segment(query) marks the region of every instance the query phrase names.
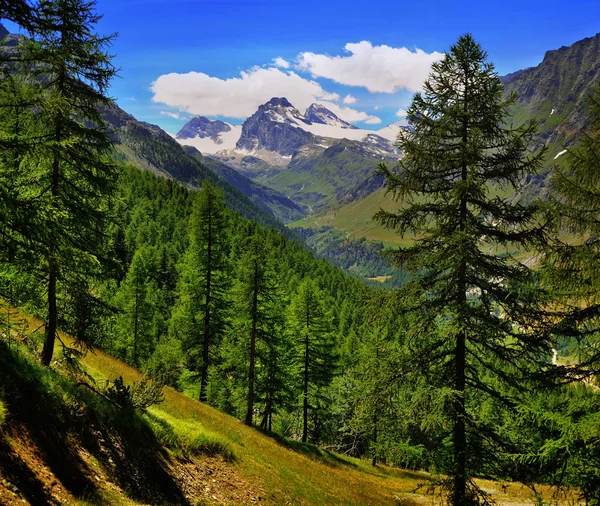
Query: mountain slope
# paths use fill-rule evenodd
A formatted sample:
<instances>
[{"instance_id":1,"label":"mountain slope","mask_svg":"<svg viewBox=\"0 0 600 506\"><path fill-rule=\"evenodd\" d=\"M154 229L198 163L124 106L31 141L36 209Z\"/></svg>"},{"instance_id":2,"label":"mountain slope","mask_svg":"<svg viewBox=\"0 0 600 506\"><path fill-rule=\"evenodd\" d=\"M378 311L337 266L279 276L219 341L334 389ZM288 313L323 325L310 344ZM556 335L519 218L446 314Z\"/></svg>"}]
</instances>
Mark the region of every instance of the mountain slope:
<instances>
[{"instance_id":1,"label":"mountain slope","mask_svg":"<svg viewBox=\"0 0 600 506\"><path fill-rule=\"evenodd\" d=\"M0 418L0 502L7 504L104 504L125 505L148 504L251 504L340 505L429 504L432 500L423 487L414 493L421 483L429 483L432 478L426 473L401 470L338 455L314 446L265 434L169 388L164 389L164 402L149 408L146 414L124 412L81 384L59 363L51 369L37 365L23 346L18 350L0 340L0 398L6 412L3 422ZM82 366L97 386L121 376L128 385L143 378L138 371L96 349L82 360ZM533 494L519 484L503 485L495 482L477 480L499 503L527 504ZM38 327L39 321L25 317L27 333ZM552 490L544 486L536 488L543 498L550 499ZM61 340L69 346L74 341L61 332ZM33 397L37 402L24 402ZM66 423L70 430L61 430Z\"/></svg>"},{"instance_id":2,"label":"mountain slope","mask_svg":"<svg viewBox=\"0 0 600 506\"><path fill-rule=\"evenodd\" d=\"M517 104L514 110L516 124L531 119L538 121L540 135L539 144L549 144L552 158L561 150L563 145L568 145L578 137L579 133L587 124L587 101L593 87L600 79L600 33L595 36L583 39L570 46L548 51L538 66L510 74L502 78L507 95L515 91L518 95Z\"/></svg>"},{"instance_id":3,"label":"mountain slope","mask_svg":"<svg viewBox=\"0 0 600 506\"><path fill-rule=\"evenodd\" d=\"M343 139L335 142L321 153L311 156L300 157L291 161L286 169L273 175L262 177L260 181L286 195L296 202L301 203L309 208L311 214L316 213L326 208L334 208L342 201L352 200L353 191L355 187L371 176L382 160L389 162L394 160L388 157L384 158L370 150L365 149L364 143Z\"/></svg>"},{"instance_id":4,"label":"mountain slope","mask_svg":"<svg viewBox=\"0 0 600 506\"><path fill-rule=\"evenodd\" d=\"M283 194L271 188L262 185L245 176L239 172L217 160L209 158L201 154L196 148L189 146L183 146L184 151L231 185L239 190L261 208L271 213L279 220L285 223L299 219L305 215L304 210Z\"/></svg>"},{"instance_id":5,"label":"mountain slope","mask_svg":"<svg viewBox=\"0 0 600 506\"><path fill-rule=\"evenodd\" d=\"M277 220L266 204L260 207L240 191L218 176L203 164L187 154L178 142L157 126L139 121L121 109L116 106L105 112L105 117L112 129L116 150L121 154L122 158L139 167L165 177L172 178L190 187L199 187L205 180L218 187L222 190L228 207L238 211L248 218L268 226L272 226L289 236L290 232L282 223Z\"/></svg>"}]
</instances>

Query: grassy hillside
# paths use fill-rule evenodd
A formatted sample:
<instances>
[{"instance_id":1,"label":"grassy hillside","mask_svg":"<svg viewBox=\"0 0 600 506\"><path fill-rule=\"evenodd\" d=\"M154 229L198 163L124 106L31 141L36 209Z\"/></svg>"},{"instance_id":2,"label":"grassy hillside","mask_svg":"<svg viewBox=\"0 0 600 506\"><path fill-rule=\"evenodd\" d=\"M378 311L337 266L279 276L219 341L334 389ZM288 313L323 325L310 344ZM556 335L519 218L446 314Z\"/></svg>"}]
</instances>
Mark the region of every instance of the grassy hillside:
<instances>
[{"instance_id":1,"label":"grassy hillside","mask_svg":"<svg viewBox=\"0 0 600 506\"><path fill-rule=\"evenodd\" d=\"M402 239L393 231L384 228L373 220L374 214L381 208L387 211L392 211L398 207L391 194L386 194L386 189L379 189L366 197L316 216L311 216L293 223L292 226L314 228L314 227L331 226L346 232L350 236L356 238L364 237L369 240L381 241L387 246L403 244L407 244L408 238Z\"/></svg>"},{"instance_id":2,"label":"grassy hillside","mask_svg":"<svg viewBox=\"0 0 600 506\"><path fill-rule=\"evenodd\" d=\"M16 333L10 333L12 343L0 342L0 503L9 504L252 504L336 505L438 504L438 500L424 492L432 477L424 473L370 465L365 461L344 457L313 446L265 434L169 388L164 389L164 402L149 408L145 414L123 412L80 383L82 376L70 373L64 362L55 362L52 369L40 368L22 343L23 335L34 346L36 334L27 334L41 325L28 317L19 333L21 344L15 344ZM106 381L122 376L127 384L141 380L141 373L117 360L97 350L84 357L82 365L96 389L102 389ZM529 489L519 484L504 484L482 481L481 485L501 504L527 504L533 496ZM544 486L539 490L546 501L551 498L552 490ZM73 341L62 333L61 338L67 345ZM421 483L426 486L415 493Z\"/></svg>"},{"instance_id":3,"label":"grassy hillside","mask_svg":"<svg viewBox=\"0 0 600 506\"><path fill-rule=\"evenodd\" d=\"M315 156L295 158L285 170L281 171L274 175L261 179L261 183L273 188L286 195L295 202L307 207L311 213L330 208L347 198L355 187L369 177L383 158L367 150L358 142L342 139Z\"/></svg>"}]
</instances>

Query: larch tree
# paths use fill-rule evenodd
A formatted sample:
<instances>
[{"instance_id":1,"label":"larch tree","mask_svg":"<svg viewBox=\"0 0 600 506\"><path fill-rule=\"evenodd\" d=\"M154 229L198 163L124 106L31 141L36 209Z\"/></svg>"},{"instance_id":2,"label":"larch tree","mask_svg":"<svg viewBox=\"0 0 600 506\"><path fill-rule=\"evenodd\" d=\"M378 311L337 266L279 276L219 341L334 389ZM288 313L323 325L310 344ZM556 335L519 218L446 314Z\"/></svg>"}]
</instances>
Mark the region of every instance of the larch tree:
<instances>
[{"instance_id":1,"label":"larch tree","mask_svg":"<svg viewBox=\"0 0 600 506\"><path fill-rule=\"evenodd\" d=\"M414 244L389 252L394 261L415 277L398 291L398 301L413 320L408 339L420 367L433 371L450 421L449 443L451 447L448 489L451 502L456 506L478 503L480 492L472 479L477 459L494 459L502 450L502 439L497 437L492 426L474 416L478 395L491 396L510 408L518 403L518 393L499 390L499 385L521 385L536 371L543 369L551 352L551 343L542 331L544 310L533 272L512 255L515 251L534 247L544 242L544 223L539 217L539 206L503 196L518 192L526 175L535 173L539 169L545 150L532 154L529 149L535 124L514 128L510 124L509 108L515 98L504 99L502 84L481 46L468 34L460 37L441 61L434 63L422 93L416 93L408 110L407 118L412 128L401 131L397 142L403 156L396 167L379 166L386 178L387 188L401 204L396 212L378 211L376 221L402 234L414 234Z\"/></svg>"},{"instance_id":2,"label":"larch tree","mask_svg":"<svg viewBox=\"0 0 600 506\"><path fill-rule=\"evenodd\" d=\"M309 435L309 412L315 409L319 396L320 390L331 383L336 365L336 357L334 351L331 316L327 312L324 306L323 294L314 281L308 278L301 283L295 296L291 302L291 325L295 334L296 348L296 364L301 376L302 420L302 441L307 443Z\"/></svg>"},{"instance_id":3,"label":"larch tree","mask_svg":"<svg viewBox=\"0 0 600 506\"><path fill-rule=\"evenodd\" d=\"M577 389L572 387L563 391L558 415L544 415L558 430L557 438L541 448L540 457L567 471L562 473L580 490L580 498L591 504L600 504L600 446L598 436L599 401L595 386L600 372L600 263L599 259L600 245L598 238L600 231L600 182L598 176L600 165L600 82L589 98L589 122L576 143L567 149L564 167L554 167L550 184L551 207L555 213L557 229L555 239L546 250L545 278L557 298L563 317L555 330L564 342L577 341L577 360L569 366L567 372L569 381L590 387Z\"/></svg>"},{"instance_id":4,"label":"larch tree","mask_svg":"<svg viewBox=\"0 0 600 506\"><path fill-rule=\"evenodd\" d=\"M575 233L584 240L574 245L557 240L549 250L548 256L554 263L555 267L553 280L558 285L554 287L570 294L588 308L576 318L587 318L600 315L600 284L598 254L599 245L597 238L600 232L600 220L598 211L600 203L600 187L597 170L600 166L600 86L598 83L589 99L590 115L590 123L581 136L577 144L566 151L566 168L554 168L551 180L551 193L553 207L557 217L558 236ZM577 308L573 307L576 312L571 316L576 317Z\"/></svg>"},{"instance_id":5,"label":"larch tree","mask_svg":"<svg viewBox=\"0 0 600 506\"><path fill-rule=\"evenodd\" d=\"M205 403L208 399L208 389L209 369L211 362L211 347L215 345L224 333L226 323L227 305L226 295L229 284L229 266L227 232L227 214L222 193L205 181L194 199L189 225L189 236L190 242L181 266L179 295L172 321L173 333L180 339L190 369L200 374L200 387L199 400Z\"/></svg>"},{"instance_id":6,"label":"larch tree","mask_svg":"<svg viewBox=\"0 0 600 506\"><path fill-rule=\"evenodd\" d=\"M47 293L46 335L42 355L42 364L49 365L52 358L59 317L57 301L57 283L98 274L102 263L102 249L107 211L106 200L113 190L116 177L116 165L109 156L112 144L100 110L113 102L106 96L111 79L117 74L107 50L114 36L102 37L93 32L100 17L94 12L95 2L80 0L47 0L39 9L38 27L23 49L25 57L30 60L29 77L43 89L43 95L35 112L35 123L40 140L36 152L37 158L33 164L29 197L36 200L43 243L38 249Z\"/></svg>"},{"instance_id":7,"label":"larch tree","mask_svg":"<svg viewBox=\"0 0 600 506\"><path fill-rule=\"evenodd\" d=\"M257 366L258 358L257 349L263 343L268 341L268 334L271 329L270 322L275 316L273 311L274 307L274 300L277 294L277 287L275 275L264 239L256 232L245 241L242 257L238 269L238 276L240 280L238 299L237 305L245 324L243 328L249 337L243 341L247 344L247 356L248 385L245 421L246 425L252 425L256 393Z\"/></svg>"}]
</instances>

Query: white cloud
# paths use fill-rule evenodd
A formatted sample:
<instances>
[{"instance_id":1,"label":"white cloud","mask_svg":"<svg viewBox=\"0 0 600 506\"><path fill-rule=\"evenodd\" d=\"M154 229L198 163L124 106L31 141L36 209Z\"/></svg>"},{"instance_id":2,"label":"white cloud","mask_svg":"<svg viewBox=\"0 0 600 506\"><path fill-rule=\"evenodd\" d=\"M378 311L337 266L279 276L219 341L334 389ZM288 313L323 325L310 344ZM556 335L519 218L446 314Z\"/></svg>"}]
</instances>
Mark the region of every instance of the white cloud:
<instances>
[{"instance_id":1,"label":"white cloud","mask_svg":"<svg viewBox=\"0 0 600 506\"><path fill-rule=\"evenodd\" d=\"M340 118L350 123L359 122L364 122L368 124L379 124L382 122L380 118L373 116L361 111L347 107L343 107L331 102L319 102L335 114Z\"/></svg>"},{"instance_id":2,"label":"white cloud","mask_svg":"<svg viewBox=\"0 0 600 506\"><path fill-rule=\"evenodd\" d=\"M401 117L406 117L407 115L407 111L405 109L401 108L399 109L398 109L396 113L395 112L396 116Z\"/></svg>"},{"instance_id":3,"label":"white cloud","mask_svg":"<svg viewBox=\"0 0 600 506\"><path fill-rule=\"evenodd\" d=\"M290 63L284 59L280 57L277 57L273 59L273 64L274 62L275 66L287 69L290 67Z\"/></svg>"},{"instance_id":4,"label":"white cloud","mask_svg":"<svg viewBox=\"0 0 600 506\"><path fill-rule=\"evenodd\" d=\"M343 103L346 104L352 104L356 103L357 99L351 95L349 94L343 99Z\"/></svg>"},{"instance_id":5,"label":"white cloud","mask_svg":"<svg viewBox=\"0 0 600 506\"><path fill-rule=\"evenodd\" d=\"M172 118L177 120L181 120L186 119L186 117L179 114L180 113L176 113L165 111L160 111L160 113L161 115L168 116Z\"/></svg>"},{"instance_id":6,"label":"white cloud","mask_svg":"<svg viewBox=\"0 0 600 506\"><path fill-rule=\"evenodd\" d=\"M332 56L307 52L301 53L298 58L298 68L310 72L313 77L327 78L344 85L363 87L373 92L393 93L402 89L419 92L430 71L431 64L444 56L440 52L427 53L419 49L412 51L404 47L400 48L395 48L385 45L373 46L368 40L356 43L347 43L344 48L351 54L347 56Z\"/></svg>"},{"instance_id":7,"label":"white cloud","mask_svg":"<svg viewBox=\"0 0 600 506\"><path fill-rule=\"evenodd\" d=\"M284 72L276 68L265 68L255 67L250 70L241 72L240 77L222 79L198 72L183 74L173 73L162 75L151 84L152 102L163 103L174 108L193 114L209 116L223 116L235 118L246 118L254 113L260 105L275 97L285 96L296 108L302 111L316 101L336 101L340 99L339 95L325 91L319 83L303 78L294 72Z\"/></svg>"}]
</instances>

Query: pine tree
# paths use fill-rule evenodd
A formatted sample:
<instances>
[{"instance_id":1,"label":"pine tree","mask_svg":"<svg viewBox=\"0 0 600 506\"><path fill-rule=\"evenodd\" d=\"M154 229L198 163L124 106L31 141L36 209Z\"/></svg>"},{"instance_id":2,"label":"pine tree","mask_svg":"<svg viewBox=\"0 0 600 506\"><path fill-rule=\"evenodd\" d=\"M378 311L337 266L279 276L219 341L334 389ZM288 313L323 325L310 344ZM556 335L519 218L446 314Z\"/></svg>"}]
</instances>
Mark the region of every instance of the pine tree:
<instances>
[{"instance_id":1,"label":"pine tree","mask_svg":"<svg viewBox=\"0 0 600 506\"><path fill-rule=\"evenodd\" d=\"M46 335L41 362L46 365L51 363L59 315L57 303L57 283L66 281L66 272L98 274L102 258L103 228L105 221L105 200L112 190L116 174L115 163L108 157L112 145L99 109L112 103L106 96L110 80L117 73L106 50L113 36L101 37L92 32L100 17L94 13L94 2L79 0L48 0L40 10L38 27L31 40L24 44L24 57L37 63L29 66L29 77L43 89L43 96L35 112L35 123L39 140L32 180L29 197L36 200L44 243L38 248L47 289L47 308Z\"/></svg>"},{"instance_id":2,"label":"pine tree","mask_svg":"<svg viewBox=\"0 0 600 506\"><path fill-rule=\"evenodd\" d=\"M307 443L309 432L309 411L317 409L316 403L319 399L320 390L329 384L332 380L336 365L331 328L331 317L325 310L323 300L323 294L310 278L306 278L300 285L297 293L291 302L291 325L295 334L297 354L296 363L302 378L301 382L302 414L303 418L302 429L302 441Z\"/></svg>"},{"instance_id":3,"label":"pine tree","mask_svg":"<svg viewBox=\"0 0 600 506\"><path fill-rule=\"evenodd\" d=\"M553 208L557 217L558 234L577 234L584 240L579 244L566 244L557 240L548 252L548 256L555 266L554 274L555 290L568 293L570 297L585 302L587 308L581 317L589 319L598 315L600 310L600 281L597 257L599 245L597 238L600 233L600 223L598 219L598 211L600 203L600 186L598 178L598 169L600 162L600 84L598 84L589 100L590 114L590 122L587 131L583 131L580 139L575 146L567 150L566 159L566 168L562 169L557 167L553 170L551 181L551 192ZM572 317L577 319L575 312Z\"/></svg>"},{"instance_id":4,"label":"pine tree","mask_svg":"<svg viewBox=\"0 0 600 506\"><path fill-rule=\"evenodd\" d=\"M280 314L282 308L280 303L282 299L268 246L263 235L255 230L253 234L244 241L242 257L237 270L239 282L236 313L242 321L241 331L249 337L243 340L247 353L244 353L248 380L245 422L248 426L253 424L253 415L257 398L264 397L265 407L263 420L271 421L274 408L274 399L279 374L276 366L278 345L282 328Z\"/></svg>"},{"instance_id":5,"label":"pine tree","mask_svg":"<svg viewBox=\"0 0 600 506\"><path fill-rule=\"evenodd\" d=\"M115 339L114 346L116 354L135 366L140 367L151 355L158 340L155 315L159 312L157 298L161 296L157 284L152 278L153 273L157 267L153 263L153 250L146 245L136 251L129 270L114 299L114 305L122 312L116 317Z\"/></svg>"},{"instance_id":6,"label":"pine tree","mask_svg":"<svg viewBox=\"0 0 600 506\"><path fill-rule=\"evenodd\" d=\"M200 373L200 401L204 402L208 400L207 388L211 361L210 348L216 344L225 331L227 307L226 295L230 280L228 270L229 269L227 231L227 215L223 197L219 191L208 183L204 182L193 203L193 209L189 224L190 243L182 263L179 296L171 326L175 335L180 339L190 369Z\"/></svg>"},{"instance_id":7,"label":"pine tree","mask_svg":"<svg viewBox=\"0 0 600 506\"><path fill-rule=\"evenodd\" d=\"M472 411L476 392L504 398L497 385L518 382L530 371L539 371L550 354L550 342L538 332L542 314L540 296L532 271L510 254L520 248L528 248L544 243L544 228L538 220L538 206L494 195L519 190L524 175L536 173L545 151L532 154L527 151L536 125L531 124L515 129L508 122L508 109L515 98L504 100L501 82L482 49L469 34L461 37L440 62L434 63L423 92L415 95L406 115L413 129L402 131L398 140L403 156L396 168L379 167L387 182L387 188L402 205L396 213L378 211L376 220L402 234L414 233L414 244L390 253L396 264L408 270L415 277L398 292L403 309L419 318L411 331L413 348L418 360L440 381L440 395L445 395L452 426L452 457L450 499L455 506L475 503L479 492L471 479L478 446L490 440L499 446L486 449L492 457L500 451L501 439L494 436L493 429L478 422ZM506 396L504 400L511 406L517 401ZM480 375L482 370L490 372L485 378Z\"/></svg>"}]
</instances>

